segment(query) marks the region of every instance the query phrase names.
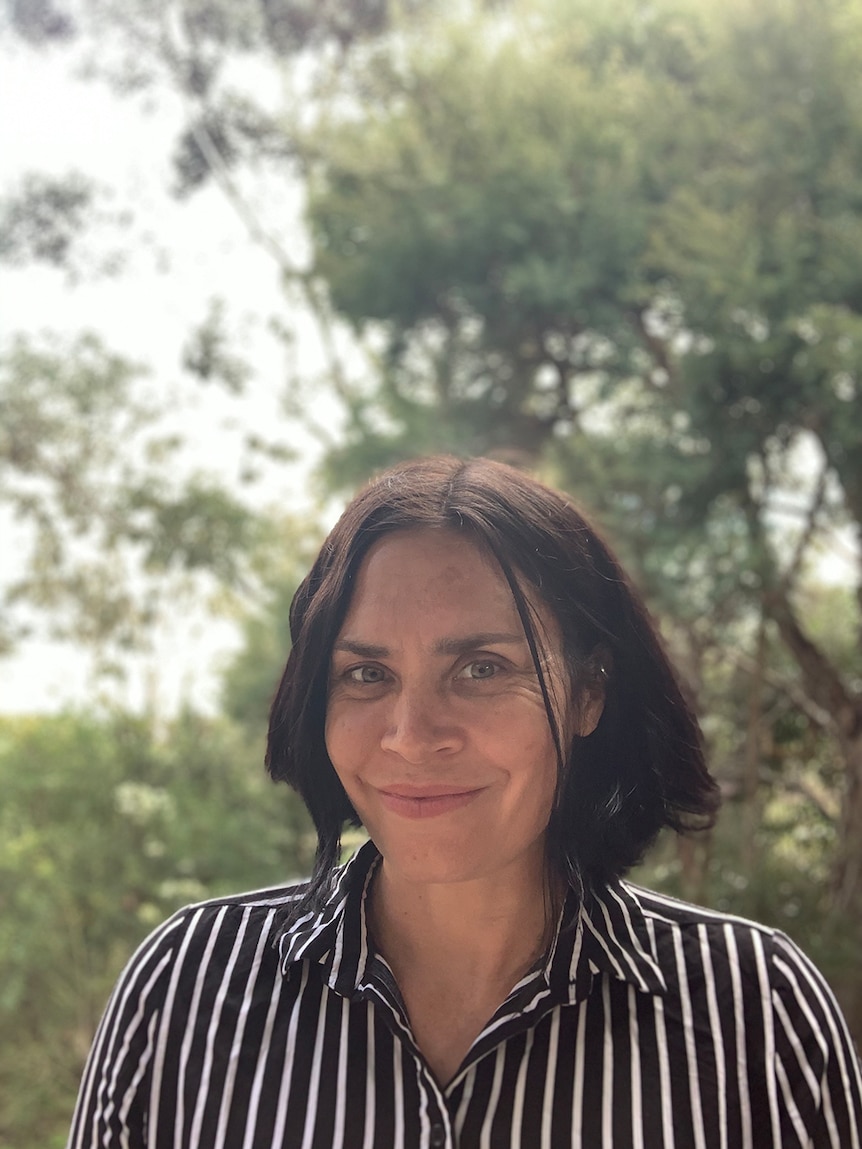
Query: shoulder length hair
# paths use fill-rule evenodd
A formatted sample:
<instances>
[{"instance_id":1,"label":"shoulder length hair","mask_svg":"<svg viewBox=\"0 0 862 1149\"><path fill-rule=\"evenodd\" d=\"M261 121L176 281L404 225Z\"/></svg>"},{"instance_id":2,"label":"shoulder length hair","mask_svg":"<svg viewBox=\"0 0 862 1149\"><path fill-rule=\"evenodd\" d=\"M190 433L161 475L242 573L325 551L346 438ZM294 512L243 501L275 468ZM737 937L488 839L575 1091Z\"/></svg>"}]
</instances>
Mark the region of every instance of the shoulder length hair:
<instances>
[{"instance_id":1,"label":"shoulder length hair","mask_svg":"<svg viewBox=\"0 0 862 1149\"><path fill-rule=\"evenodd\" d=\"M266 763L273 778L286 781L302 796L317 829L318 849L311 884L298 912L320 909L329 892L345 824L361 824L329 759L324 741L331 652L346 615L360 564L373 544L390 532L421 528L454 530L467 535L498 564L512 591L534 662L558 756L557 792L547 834L548 863L579 893L616 879L638 861L664 825L680 831L713 821L719 792L705 765L700 730L645 606L608 546L566 497L510 466L484 459L439 457L411 461L386 471L364 488L345 509L295 596L289 613L292 647L270 714ZM530 598L548 607L559 625L575 704L587 689L604 694L604 708L594 732L564 745L541 664L541 639Z\"/></svg>"}]
</instances>

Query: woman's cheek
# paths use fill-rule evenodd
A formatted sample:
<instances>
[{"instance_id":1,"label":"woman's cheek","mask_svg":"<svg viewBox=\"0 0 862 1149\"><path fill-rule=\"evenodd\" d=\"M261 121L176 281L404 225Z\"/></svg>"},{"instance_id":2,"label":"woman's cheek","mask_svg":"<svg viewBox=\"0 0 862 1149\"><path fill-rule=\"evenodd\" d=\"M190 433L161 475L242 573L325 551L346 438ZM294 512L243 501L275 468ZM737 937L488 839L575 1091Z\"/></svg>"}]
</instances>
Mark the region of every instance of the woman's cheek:
<instances>
[{"instance_id":1,"label":"woman's cheek","mask_svg":"<svg viewBox=\"0 0 862 1149\"><path fill-rule=\"evenodd\" d=\"M360 744L365 744L374 734L375 727L379 724L380 718L376 708L364 704L359 706L344 699L331 699L325 725L325 739L330 758L335 764L339 760L349 760Z\"/></svg>"}]
</instances>

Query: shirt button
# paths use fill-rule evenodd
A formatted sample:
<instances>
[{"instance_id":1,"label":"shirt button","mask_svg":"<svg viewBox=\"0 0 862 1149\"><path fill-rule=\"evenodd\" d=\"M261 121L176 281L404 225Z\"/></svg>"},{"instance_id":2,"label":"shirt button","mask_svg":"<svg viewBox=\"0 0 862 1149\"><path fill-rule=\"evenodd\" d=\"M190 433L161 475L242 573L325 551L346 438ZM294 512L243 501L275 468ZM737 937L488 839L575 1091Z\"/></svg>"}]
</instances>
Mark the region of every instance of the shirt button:
<instances>
[{"instance_id":1,"label":"shirt button","mask_svg":"<svg viewBox=\"0 0 862 1149\"><path fill-rule=\"evenodd\" d=\"M430 1144L434 1149L438 1149L446 1143L446 1134L444 1126L440 1123L432 1125L430 1135Z\"/></svg>"}]
</instances>

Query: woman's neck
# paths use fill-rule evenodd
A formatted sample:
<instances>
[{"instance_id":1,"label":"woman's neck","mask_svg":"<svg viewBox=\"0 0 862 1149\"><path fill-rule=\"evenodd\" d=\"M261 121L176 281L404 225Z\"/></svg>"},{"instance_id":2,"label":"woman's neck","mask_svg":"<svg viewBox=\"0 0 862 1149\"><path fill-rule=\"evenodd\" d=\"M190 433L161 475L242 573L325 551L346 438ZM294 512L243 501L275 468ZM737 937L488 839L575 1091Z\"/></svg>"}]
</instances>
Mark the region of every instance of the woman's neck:
<instances>
[{"instance_id":1,"label":"woman's neck","mask_svg":"<svg viewBox=\"0 0 862 1149\"><path fill-rule=\"evenodd\" d=\"M373 883L370 896L369 917L374 943L392 968L399 983L420 975L439 981L454 977L474 983L497 986L507 982L506 993L550 945L563 893L558 883L548 883L543 860L535 867L459 883L427 884L405 881L383 861Z\"/></svg>"}]
</instances>

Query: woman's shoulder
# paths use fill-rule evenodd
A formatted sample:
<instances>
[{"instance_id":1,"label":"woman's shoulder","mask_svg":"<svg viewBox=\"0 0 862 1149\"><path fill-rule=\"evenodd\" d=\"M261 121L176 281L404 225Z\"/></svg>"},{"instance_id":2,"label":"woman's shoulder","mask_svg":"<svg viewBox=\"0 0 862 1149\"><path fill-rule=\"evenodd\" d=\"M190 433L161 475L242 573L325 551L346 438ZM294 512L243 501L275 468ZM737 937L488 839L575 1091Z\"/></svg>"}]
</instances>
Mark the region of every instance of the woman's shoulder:
<instances>
[{"instance_id":1,"label":"woman's shoulder","mask_svg":"<svg viewBox=\"0 0 862 1149\"><path fill-rule=\"evenodd\" d=\"M241 892L215 896L196 902L190 903L175 912L174 917L183 915L203 909L207 910L225 907L244 911L249 908L266 910L271 907L284 907L300 899L308 889L308 881L304 879L297 879L282 885L258 888Z\"/></svg>"},{"instance_id":2,"label":"woman's shoulder","mask_svg":"<svg viewBox=\"0 0 862 1149\"><path fill-rule=\"evenodd\" d=\"M792 1002L795 1009L815 1010L825 1025L839 1010L824 976L799 945L780 928L722 910L709 908L623 881L621 888L641 912L656 953L677 972L684 967L688 972L695 968L709 981L720 980L721 973L726 973L730 984L743 993L751 989L759 995Z\"/></svg>"},{"instance_id":3,"label":"woman's shoulder","mask_svg":"<svg viewBox=\"0 0 862 1149\"><path fill-rule=\"evenodd\" d=\"M292 905L304 895L308 883L299 881L294 883L217 896L187 905L177 910L143 939L128 961L114 990L114 999L121 995L139 1000L144 996L153 1004L189 979L197 980L204 975L210 977L229 962L234 966L245 966L257 954L273 951L284 921Z\"/></svg>"},{"instance_id":4,"label":"woman's shoulder","mask_svg":"<svg viewBox=\"0 0 862 1149\"><path fill-rule=\"evenodd\" d=\"M201 1031L201 1019L219 1019L218 1040L231 1042L247 1012L260 1003L267 1004L281 987L281 966L276 944L284 915L305 891L305 882L210 898L178 909L142 941L117 979L94 1039L81 1088L70 1145L91 1144L91 1130L104 1125L119 1131L111 1144L140 1143L127 1135L136 1122L143 1122L141 1099L154 1066L162 1073L171 1056Z\"/></svg>"},{"instance_id":5,"label":"woman's shoulder","mask_svg":"<svg viewBox=\"0 0 862 1149\"><path fill-rule=\"evenodd\" d=\"M773 1128L807 1129L805 1144L855 1145L862 1111L862 1075L856 1050L844 1016L824 975L782 929L720 910L711 909L624 882L612 894L619 898L618 910L641 924L648 951L665 979L663 1018L707 1032L717 1047L731 1051L738 1077L747 1076L749 1089L766 1090L773 1113Z\"/></svg>"},{"instance_id":6,"label":"woman's shoulder","mask_svg":"<svg viewBox=\"0 0 862 1149\"><path fill-rule=\"evenodd\" d=\"M307 881L300 880L282 885L255 889L236 893L218 895L184 905L175 911L149 935L143 944L170 939L186 932L206 931L215 920L224 924L228 929L235 928L240 923L277 916L282 918L289 908L303 897L308 887Z\"/></svg>"},{"instance_id":7,"label":"woman's shoulder","mask_svg":"<svg viewBox=\"0 0 862 1149\"><path fill-rule=\"evenodd\" d=\"M713 908L687 901L672 895L624 881L618 885L623 897L637 907L652 936L657 943L677 937L690 941L701 949L719 947L739 954L743 950L754 958L761 954L770 964L776 955L783 955L791 960L811 964L802 951L781 928L718 908Z\"/></svg>"},{"instance_id":8,"label":"woman's shoulder","mask_svg":"<svg viewBox=\"0 0 862 1149\"><path fill-rule=\"evenodd\" d=\"M642 907L644 913L658 920L674 921L681 924L692 923L719 923L771 932L771 928L754 920L722 909L705 906L662 891L642 886L627 879L620 882L621 888Z\"/></svg>"}]
</instances>

